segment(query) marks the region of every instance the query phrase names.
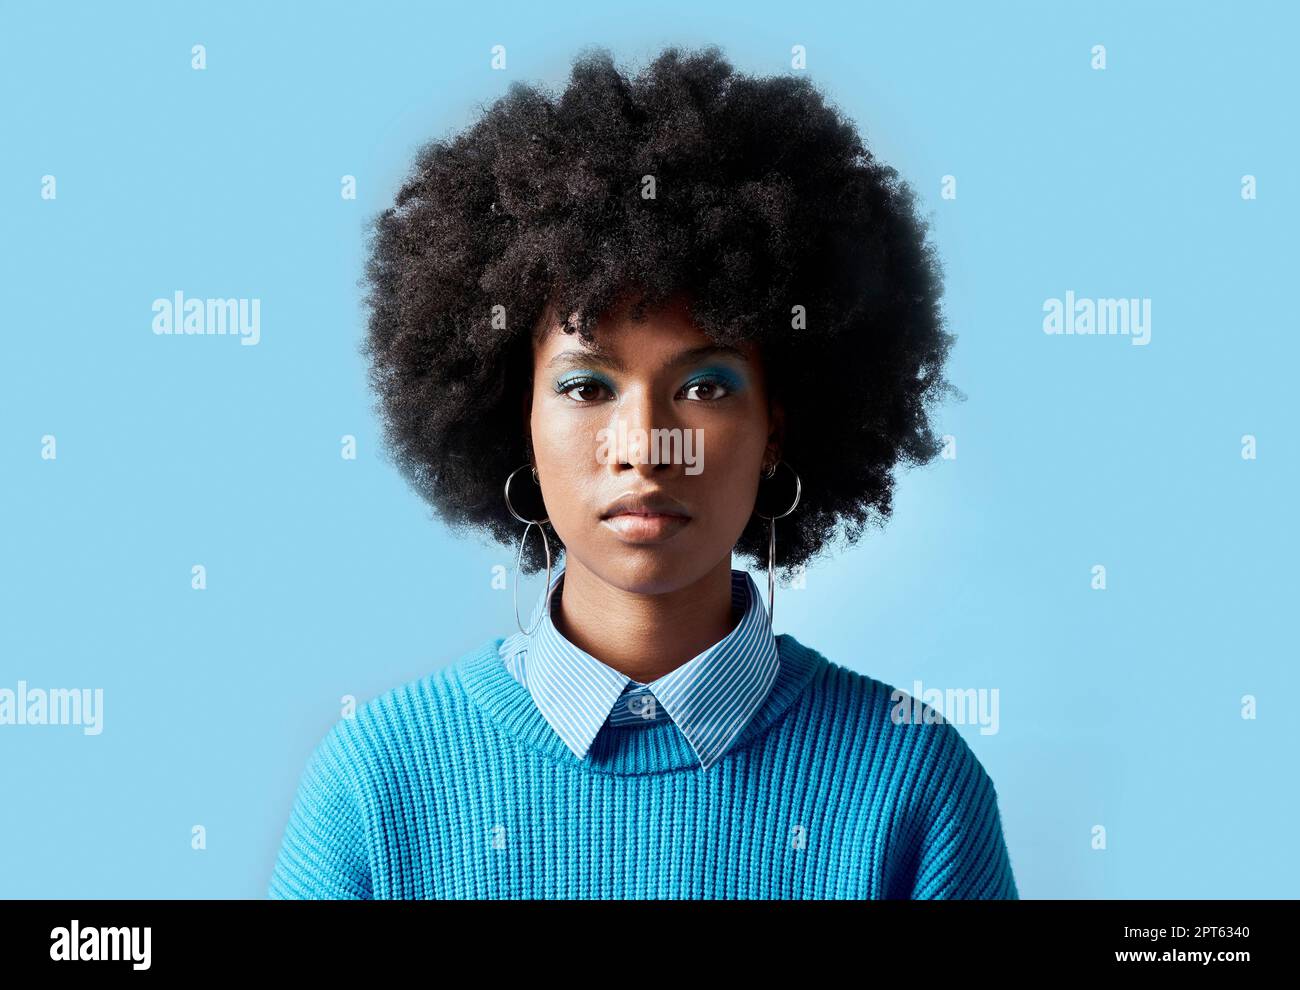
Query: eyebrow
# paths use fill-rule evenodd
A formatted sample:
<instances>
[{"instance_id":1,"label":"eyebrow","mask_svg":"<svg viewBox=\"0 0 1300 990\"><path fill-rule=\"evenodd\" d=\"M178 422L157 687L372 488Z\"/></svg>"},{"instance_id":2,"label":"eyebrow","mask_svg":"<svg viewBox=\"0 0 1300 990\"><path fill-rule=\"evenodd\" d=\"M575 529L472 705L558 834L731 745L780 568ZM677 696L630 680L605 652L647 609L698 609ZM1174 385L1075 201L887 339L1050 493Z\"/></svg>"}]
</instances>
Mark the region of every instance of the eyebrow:
<instances>
[{"instance_id":1,"label":"eyebrow","mask_svg":"<svg viewBox=\"0 0 1300 990\"><path fill-rule=\"evenodd\" d=\"M606 349L598 346L587 346L580 350L570 349L560 352L547 363L544 369L549 370L565 364L576 364L586 362L596 363L620 372L627 372L627 367ZM748 363L748 357L744 352L733 346L718 344L707 344L681 351L665 362L660 370L665 370L706 357L715 356L731 356Z\"/></svg>"}]
</instances>

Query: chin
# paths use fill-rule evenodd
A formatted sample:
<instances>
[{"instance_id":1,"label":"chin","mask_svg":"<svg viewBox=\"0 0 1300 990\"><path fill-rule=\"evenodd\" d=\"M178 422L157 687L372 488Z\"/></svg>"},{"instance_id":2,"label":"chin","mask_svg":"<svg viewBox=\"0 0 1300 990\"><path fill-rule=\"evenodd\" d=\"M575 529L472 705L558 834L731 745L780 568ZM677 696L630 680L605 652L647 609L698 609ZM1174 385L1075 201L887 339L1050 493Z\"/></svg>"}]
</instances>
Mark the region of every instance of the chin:
<instances>
[{"instance_id":1,"label":"chin","mask_svg":"<svg viewBox=\"0 0 1300 990\"><path fill-rule=\"evenodd\" d=\"M593 568L603 580L629 593L648 594L662 594L676 591L701 579L710 568L711 556L701 553L698 544L668 547L664 545L628 546L620 544L608 550L599 569Z\"/></svg>"}]
</instances>

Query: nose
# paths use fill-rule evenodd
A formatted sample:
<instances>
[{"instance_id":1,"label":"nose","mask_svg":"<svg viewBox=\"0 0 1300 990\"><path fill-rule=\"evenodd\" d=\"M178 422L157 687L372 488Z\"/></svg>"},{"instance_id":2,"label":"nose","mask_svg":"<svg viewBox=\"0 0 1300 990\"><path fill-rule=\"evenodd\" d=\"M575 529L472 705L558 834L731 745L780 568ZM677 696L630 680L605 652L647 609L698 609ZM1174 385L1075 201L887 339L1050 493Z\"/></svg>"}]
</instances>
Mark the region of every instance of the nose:
<instances>
[{"instance_id":1,"label":"nose","mask_svg":"<svg viewBox=\"0 0 1300 990\"><path fill-rule=\"evenodd\" d=\"M673 441L672 430L679 428L671 400L643 384L628 389L614 407L615 421L609 425L618 441L608 468L617 475L632 472L645 477L661 477L672 472L679 466L674 463L680 456L680 444Z\"/></svg>"}]
</instances>

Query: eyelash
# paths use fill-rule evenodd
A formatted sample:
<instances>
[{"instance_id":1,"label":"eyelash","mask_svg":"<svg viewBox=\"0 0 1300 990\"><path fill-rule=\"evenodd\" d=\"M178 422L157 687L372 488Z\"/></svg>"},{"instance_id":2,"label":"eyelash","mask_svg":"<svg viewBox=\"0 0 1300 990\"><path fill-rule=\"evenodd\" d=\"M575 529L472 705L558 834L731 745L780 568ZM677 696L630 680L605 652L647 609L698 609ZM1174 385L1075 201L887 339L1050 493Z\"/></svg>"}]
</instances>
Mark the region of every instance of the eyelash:
<instances>
[{"instance_id":1,"label":"eyelash","mask_svg":"<svg viewBox=\"0 0 1300 990\"><path fill-rule=\"evenodd\" d=\"M691 401L717 402L729 397L734 393L734 388L730 382L722 376L707 374L693 379L682 387L686 390L703 385L710 385L719 386L726 390L723 395L711 399L697 400ZM555 390L557 394L566 396L574 389L581 386L592 385L608 388L604 382L589 376L579 376L564 380L557 384ZM587 400L570 400L577 404L591 404L597 400L589 399Z\"/></svg>"}]
</instances>

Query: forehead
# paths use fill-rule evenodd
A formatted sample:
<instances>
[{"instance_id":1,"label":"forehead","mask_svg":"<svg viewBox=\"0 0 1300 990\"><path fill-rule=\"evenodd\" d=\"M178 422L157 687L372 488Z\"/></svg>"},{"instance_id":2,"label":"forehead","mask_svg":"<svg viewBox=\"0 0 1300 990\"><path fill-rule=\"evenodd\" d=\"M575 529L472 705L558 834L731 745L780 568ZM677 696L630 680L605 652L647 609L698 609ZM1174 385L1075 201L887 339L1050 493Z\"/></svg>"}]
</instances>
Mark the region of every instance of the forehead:
<instances>
[{"instance_id":1,"label":"forehead","mask_svg":"<svg viewBox=\"0 0 1300 990\"><path fill-rule=\"evenodd\" d=\"M594 326L595 344L587 342L552 314L548 314L534 335L533 349L536 367L542 367L566 353L578 354L614 367L659 366L685 351L700 351L702 357L707 350L724 347L703 331L691 317L687 304L679 299L655 308L648 308L640 320L631 319L629 303L616 306L597 320ZM755 364L759 364L759 348L752 340L735 343L732 357Z\"/></svg>"}]
</instances>

